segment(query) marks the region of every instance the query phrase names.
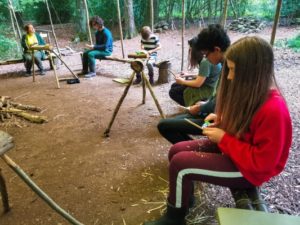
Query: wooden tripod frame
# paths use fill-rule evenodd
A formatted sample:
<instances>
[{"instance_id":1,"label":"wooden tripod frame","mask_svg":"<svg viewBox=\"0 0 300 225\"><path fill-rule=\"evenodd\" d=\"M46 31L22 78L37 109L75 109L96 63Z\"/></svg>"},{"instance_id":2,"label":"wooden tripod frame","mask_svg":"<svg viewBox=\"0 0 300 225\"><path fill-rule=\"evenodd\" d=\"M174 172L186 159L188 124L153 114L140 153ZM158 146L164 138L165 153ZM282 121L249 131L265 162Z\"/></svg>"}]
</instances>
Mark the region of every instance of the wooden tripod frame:
<instances>
[{"instance_id":1,"label":"wooden tripod frame","mask_svg":"<svg viewBox=\"0 0 300 225\"><path fill-rule=\"evenodd\" d=\"M53 52L53 48L52 46L47 44L48 45L36 45L31 47L30 49L32 53L33 72L33 82L35 82L35 70L34 68L35 64L34 51L37 50L42 50L47 51L49 52L49 56L51 63L53 66L53 68L56 80L58 90L60 87L59 81L64 81L70 79L74 79L74 78L79 79L78 77L62 59L54 50ZM71 73L73 76L73 78L66 78L59 79L57 75L56 67L54 64L52 53L64 64Z\"/></svg>"},{"instance_id":2,"label":"wooden tripod frame","mask_svg":"<svg viewBox=\"0 0 300 225\"><path fill-rule=\"evenodd\" d=\"M160 114L162 118L166 118L161 108L152 88L150 83L146 77L144 71L144 62L140 60L133 60L131 61L127 61L130 62L131 68L133 71L132 75L130 76L129 81L126 87L125 88L123 93L114 111L111 119L107 128L104 133L104 137L109 137L110 130L116 117L119 110L133 82L133 80L136 75L136 73L141 73L143 91L143 95L142 104L145 104L146 91L146 87L148 88L153 99Z\"/></svg>"}]
</instances>

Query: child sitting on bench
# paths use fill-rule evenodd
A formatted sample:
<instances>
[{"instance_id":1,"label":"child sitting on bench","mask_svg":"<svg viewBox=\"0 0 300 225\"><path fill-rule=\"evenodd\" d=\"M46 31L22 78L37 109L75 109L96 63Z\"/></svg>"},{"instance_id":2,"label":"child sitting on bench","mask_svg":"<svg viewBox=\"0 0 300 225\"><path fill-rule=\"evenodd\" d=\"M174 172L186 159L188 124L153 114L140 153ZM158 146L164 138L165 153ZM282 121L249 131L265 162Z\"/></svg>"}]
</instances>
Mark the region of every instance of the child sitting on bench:
<instances>
[{"instance_id":1,"label":"child sitting on bench","mask_svg":"<svg viewBox=\"0 0 300 225\"><path fill-rule=\"evenodd\" d=\"M153 66L156 61L157 57L157 51L161 49L161 45L159 39L157 35L153 34L149 26L144 26L141 31L141 38L142 36L141 43L141 49L145 51L148 54L149 58L146 65L148 69L149 79L150 84L153 85L154 83L154 70ZM141 81L141 74L137 72L136 79L133 84L139 84Z\"/></svg>"},{"instance_id":2,"label":"child sitting on bench","mask_svg":"<svg viewBox=\"0 0 300 225\"><path fill-rule=\"evenodd\" d=\"M95 35L96 44L94 45L87 45L85 46L89 49L83 53L82 61L83 67L82 72L78 75L83 75L87 78L90 78L96 76L96 60L94 59L103 59L107 56L111 56L113 49L113 38L111 32L105 27L104 26L104 22L99 16L95 16L90 19L89 24L92 28L96 30Z\"/></svg>"},{"instance_id":3,"label":"child sitting on bench","mask_svg":"<svg viewBox=\"0 0 300 225\"><path fill-rule=\"evenodd\" d=\"M213 122L209 127L203 128L202 133L208 138L191 141L180 142L172 146L169 152L169 193L167 201L167 212L159 219L152 222L146 222L145 225L186 225L185 217L189 208L189 200L193 193L193 181L200 181L222 186L237 190L247 189L251 194L258 187L280 173L284 169L290 150L292 139L292 127L290 115L285 101L276 83L274 72L274 57L272 46L260 37L246 37L237 41L227 49L216 102L216 114L210 114L204 119ZM218 48L205 52L206 57L211 61L221 53ZM253 207L257 204L255 199L251 199Z\"/></svg>"}]
</instances>

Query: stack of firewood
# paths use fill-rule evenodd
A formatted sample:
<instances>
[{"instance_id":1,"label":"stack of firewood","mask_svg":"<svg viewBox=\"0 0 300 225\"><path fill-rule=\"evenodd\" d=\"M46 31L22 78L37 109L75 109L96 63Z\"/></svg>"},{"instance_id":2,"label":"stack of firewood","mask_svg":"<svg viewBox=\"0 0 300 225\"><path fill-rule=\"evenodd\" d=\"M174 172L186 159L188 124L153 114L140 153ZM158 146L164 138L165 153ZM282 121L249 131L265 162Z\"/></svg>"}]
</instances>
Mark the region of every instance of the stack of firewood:
<instances>
[{"instance_id":1,"label":"stack of firewood","mask_svg":"<svg viewBox=\"0 0 300 225\"><path fill-rule=\"evenodd\" d=\"M26 105L22 104L12 101L10 97L8 96L0 96L0 122L5 122L7 119L11 119L13 116L17 116L25 119L31 122L36 123L43 123L47 121L47 118L43 116L39 116L28 113L27 111L40 112L42 111L42 109L38 107L30 105Z\"/></svg>"}]
</instances>

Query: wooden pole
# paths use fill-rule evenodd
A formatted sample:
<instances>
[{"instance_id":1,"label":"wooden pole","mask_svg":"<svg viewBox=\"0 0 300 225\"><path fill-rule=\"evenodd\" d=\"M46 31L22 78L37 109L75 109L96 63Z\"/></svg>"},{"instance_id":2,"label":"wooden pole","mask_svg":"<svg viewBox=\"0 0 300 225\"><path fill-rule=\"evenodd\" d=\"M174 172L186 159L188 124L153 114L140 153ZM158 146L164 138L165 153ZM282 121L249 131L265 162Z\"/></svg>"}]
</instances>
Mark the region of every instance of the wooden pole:
<instances>
[{"instance_id":1,"label":"wooden pole","mask_svg":"<svg viewBox=\"0 0 300 225\"><path fill-rule=\"evenodd\" d=\"M122 26L121 15L120 8L120 4L119 0L117 0L117 4L118 20L119 25L120 39L121 43L122 53L123 58L125 58L124 48L123 41L123 35Z\"/></svg>"},{"instance_id":2,"label":"wooden pole","mask_svg":"<svg viewBox=\"0 0 300 225\"><path fill-rule=\"evenodd\" d=\"M153 0L150 0L150 9L151 23L151 29L153 33L154 31L154 7Z\"/></svg>"},{"instance_id":3,"label":"wooden pole","mask_svg":"<svg viewBox=\"0 0 300 225\"><path fill-rule=\"evenodd\" d=\"M15 26L13 13L11 7L9 7L10 16L13 30L14 34L14 35L17 41L19 39L20 41L18 42L17 44L19 53L20 52L22 52L21 40L18 32L17 31ZM16 22L17 24L17 21Z\"/></svg>"},{"instance_id":4,"label":"wooden pole","mask_svg":"<svg viewBox=\"0 0 300 225\"><path fill-rule=\"evenodd\" d=\"M184 65L184 42L185 26L185 2L186 1L182 0L182 52L181 67L181 71L183 71Z\"/></svg>"},{"instance_id":5,"label":"wooden pole","mask_svg":"<svg viewBox=\"0 0 300 225\"><path fill-rule=\"evenodd\" d=\"M225 0L224 3L223 15L222 16L221 25L224 29L225 28L227 17L228 2L228 0Z\"/></svg>"},{"instance_id":6,"label":"wooden pole","mask_svg":"<svg viewBox=\"0 0 300 225\"><path fill-rule=\"evenodd\" d=\"M270 43L273 47L274 44L276 33L277 28L280 16L281 7L282 3L282 0L278 0L277 3L276 14L275 14L273 26L272 31Z\"/></svg>"},{"instance_id":7,"label":"wooden pole","mask_svg":"<svg viewBox=\"0 0 300 225\"><path fill-rule=\"evenodd\" d=\"M8 0L9 7L12 13L15 20L16 25L17 27L18 35L21 41L22 36L19 25L18 26L18 21L16 16L14 8L11 0Z\"/></svg>"},{"instance_id":8,"label":"wooden pole","mask_svg":"<svg viewBox=\"0 0 300 225\"><path fill-rule=\"evenodd\" d=\"M34 53L34 49L31 50L32 60L32 68L33 78L33 82L35 82L35 60Z\"/></svg>"},{"instance_id":9,"label":"wooden pole","mask_svg":"<svg viewBox=\"0 0 300 225\"><path fill-rule=\"evenodd\" d=\"M136 73L134 70L131 76L130 75L129 81L123 93L123 94L119 100L119 101L113 113L113 115L111 119L108 127L105 131L104 133L104 137L109 137L110 130L116 117L119 110L128 92L130 87L132 84L134 78L136 74Z\"/></svg>"},{"instance_id":10,"label":"wooden pole","mask_svg":"<svg viewBox=\"0 0 300 225\"><path fill-rule=\"evenodd\" d=\"M82 223L77 220L69 214L56 203L32 181L28 175L13 161L5 154L4 153L1 157L4 161L13 171L17 173L17 174L33 191L41 198L54 210L72 224L75 225L83 225Z\"/></svg>"},{"instance_id":11,"label":"wooden pole","mask_svg":"<svg viewBox=\"0 0 300 225\"><path fill-rule=\"evenodd\" d=\"M15 27L14 21L13 14L11 9L9 9L11 21L13 30L15 37L15 38L19 38Z\"/></svg>"},{"instance_id":12,"label":"wooden pole","mask_svg":"<svg viewBox=\"0 0 300 225\"><path fill-rule=\"evenodd\" d=\"M7 190L4 178L3 177L1 172L1 168L0 171L0 191L3 205L4 211L4 213L8 212L10 209L9 203Z\"/></svg>"},{"instance_id":13,"label":"wooden pole","mask_svg":"<svg viewBox=\"0 0 300 225\"><path fill-rule=\"evenodd\" d=\"M56 36L54 28L51 14L48 2L48 0L45 0L46 5L48 12L49 18L51 25L52 32L55 40L56 47L60 56L61 56L61 54L59 48L58 42Z\"/></svg>"},{"instance_id":14,"label":"wooden pole","mask_svg":"<svg viewBox=\"0 0 300 225\"><path fill-rule=\"evenodd\" d=\"M163 119L167 118L166 117L163 112L157 99L155 95L151 85L147 78L146 77L143 71L142 70L141 74L145 83L148 88L153 99L160 114Z\"/></svg>"},{"instance_id":15,"label":"wooden pole","mask_svg":"<svg viewBox=\"0 0 300 225\"><path fill-rule=\"evenodd\" d=\"M51 63L52 63L55 76L58 89L60 89L59 79L58 78L56 68L56 64L55 66L53 62L53 58L50 51L49 55Z\"/></svg>"},{"instance_id":16,"label":"wooden pole","mask_svg":"<svg viewBox=\"0 0 300 225\"><path fill-rule=\"evenodd\" d=\"M145 104L146 92L146 83L145 82L147 81L144 81L144 77L142 75L142 83L143 95L142 104Z\"/></svg>"},{"instance_id":17,"label":"wooden pole","mask_svg":"<svg viewBox=\"0 0 300 225\"><path fill-rule=\"evenodd\" d=\"M50 56L52 52L58 59L59 57L59 59L67 68L75 78L79 79L79 78L70 68L65 62L55 51L51 50L49 51L51 51Z\"/></svg>"},{"instance_id":18,"label":"wooden pole","mask_svg":"<svg viewBox=\"0 0 300 225\"><path fill-rule=\"evenodd\" d=\"M90 44L93 45L93 41L92 39L91 32L89 24L89 12L88 7L87 0L83 0L86 12L87 22L88 36L89 34L88 38L89 37Z\"/></svg>"}]
</instances>

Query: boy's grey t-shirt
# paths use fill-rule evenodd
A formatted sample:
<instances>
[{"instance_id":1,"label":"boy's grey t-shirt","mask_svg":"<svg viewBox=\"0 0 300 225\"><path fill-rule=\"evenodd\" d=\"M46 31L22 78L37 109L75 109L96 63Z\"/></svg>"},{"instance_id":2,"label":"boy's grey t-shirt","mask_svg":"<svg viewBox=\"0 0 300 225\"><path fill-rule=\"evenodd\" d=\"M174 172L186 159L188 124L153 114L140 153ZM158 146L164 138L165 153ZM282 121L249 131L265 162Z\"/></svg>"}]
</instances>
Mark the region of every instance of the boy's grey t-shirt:
<instances>
[{"instance_id":1,"label":"boy's grey t-shirt","mask_svg":"<svg viewBox=\"0 0 300 225\"><path fill-rule=\"evenodd\" d=\"M215 65L211 63L205 58L199 63L199 70L198 75L206 77L206 78L203 85L206 85L211 87L215 87L222 69L222 67L221 63Z\"/></svg>"}]
</instances>

